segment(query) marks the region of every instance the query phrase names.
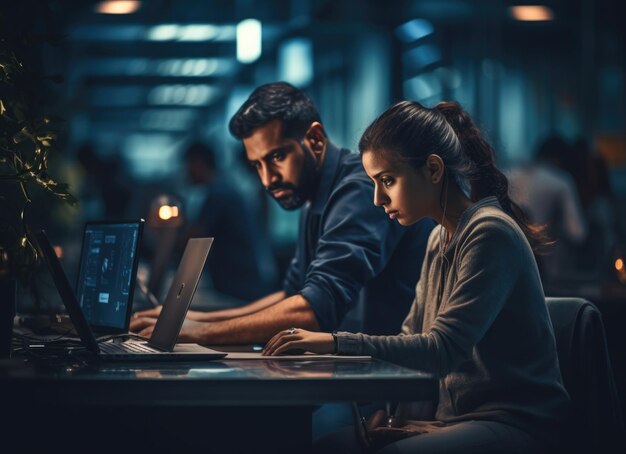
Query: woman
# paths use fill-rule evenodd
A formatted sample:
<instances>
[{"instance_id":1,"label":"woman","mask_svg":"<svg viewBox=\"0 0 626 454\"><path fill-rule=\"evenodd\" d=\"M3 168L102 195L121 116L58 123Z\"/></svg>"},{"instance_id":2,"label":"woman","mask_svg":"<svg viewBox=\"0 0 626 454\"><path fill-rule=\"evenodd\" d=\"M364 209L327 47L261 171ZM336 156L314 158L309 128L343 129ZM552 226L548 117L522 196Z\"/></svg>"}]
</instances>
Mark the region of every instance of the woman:
<instances>
[{"instance_id":1,"label":"woman","mask_svg":"<svg viewBox=\"0 0 626 454\"><path fill-rule=\"evenodd\" d=\"M521 211L509 198L507 178L496 168L493 151L467 113L457 103L443 102L430 110L415 102L404 101L391 107L368 127L359 144L364 169L375 184L374 203L402 225L410 225L427 216L441 223L431 234L416 291L416 298L398 336L373 336L340 332L332 334L293 329L279 333L270 340L263 351L268 356L294 350L351 355L367 355L436 374L440 378L439 397L433 422L413 422L404 434L419 433L387 446L389 452L485 452L535 452L556 447L559 424L567 409L568 396L562 384L553 333L533 252L542 252L549 244L541 228L530 225Z\"/></svg>"}]
</instances>

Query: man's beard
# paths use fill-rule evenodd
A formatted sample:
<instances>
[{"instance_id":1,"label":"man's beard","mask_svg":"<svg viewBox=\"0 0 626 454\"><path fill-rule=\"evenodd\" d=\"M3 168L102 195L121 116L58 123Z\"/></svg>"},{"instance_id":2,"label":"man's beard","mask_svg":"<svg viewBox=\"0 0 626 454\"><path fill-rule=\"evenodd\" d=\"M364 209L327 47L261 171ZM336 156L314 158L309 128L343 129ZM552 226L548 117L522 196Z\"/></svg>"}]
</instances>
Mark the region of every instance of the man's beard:
<instances>
[{"instance_id":1,"label":"man's beard","mask_svg":"<svg viewBox=\"0 0 626 454\"><path fill-rule=\"evenodd\" d=\"M317 185L318 178L315 158L305 150L305 158L299 180L301 181L297 186L291 183L278 183L268 186L266 190L281 206L284 209L290 211L300 208L311 196ZM272 192L278 190L289 190L293 193L290 196L279 199L273 196Z\"/></svg>"}]
</instances>

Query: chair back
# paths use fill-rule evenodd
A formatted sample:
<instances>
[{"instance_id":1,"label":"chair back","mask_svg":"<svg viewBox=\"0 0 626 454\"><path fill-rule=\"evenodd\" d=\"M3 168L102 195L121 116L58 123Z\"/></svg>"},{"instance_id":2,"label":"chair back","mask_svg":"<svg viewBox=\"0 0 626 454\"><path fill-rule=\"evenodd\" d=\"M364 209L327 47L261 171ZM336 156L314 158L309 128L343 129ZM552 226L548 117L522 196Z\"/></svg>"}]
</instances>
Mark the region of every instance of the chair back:
<instances>
[{"instance_id":1,"label":"chair back","mask_svg":"<svg viewBox=\"0 0 626 454\"><path fill-rule=\"evenodd\" d=\"M569 452L624 452L624 427L620 404L608 353L604 327L599 310L589 301L579 298L547 298L546 301L555 334L558 358L565 387L570 395L572 403L572 413L566 426L563 440Z\"/></svg>"}]
</instances>

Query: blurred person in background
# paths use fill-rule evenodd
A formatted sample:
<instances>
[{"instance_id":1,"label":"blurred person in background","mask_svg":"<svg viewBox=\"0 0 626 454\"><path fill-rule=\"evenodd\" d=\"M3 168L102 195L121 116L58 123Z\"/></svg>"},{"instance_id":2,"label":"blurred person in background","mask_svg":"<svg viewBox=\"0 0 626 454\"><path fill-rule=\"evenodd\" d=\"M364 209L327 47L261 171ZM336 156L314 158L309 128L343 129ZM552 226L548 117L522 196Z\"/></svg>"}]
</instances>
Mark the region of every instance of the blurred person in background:
<instances>
[{"instance_id":1,"label":"blurred person in background","mask_svg":"<svg viewBox=\"0 0 626 454\"><path fill-rule=\"evenodd\" d=\"M187 193L186 215L187 225L180 242L181 252L190 237L215 237L207 262L207 266L214 289L223 294L247 301L261 297L275 289L277 276L276 266L261 219L255 216L248 202L233 183L219 172L216 163L215 152L210 146L204 143L197 142L190 145L184 154L188 179L193 187Z\"/></svg>"},{"instance_id":2,"label":"blurred person in background","mask_svg":"<svg viewBox=\"0 0 626 454\"><path fill-rule=\"evenodd\" d=\"M588 228L574 179L570 174L562 169L571 152L571 148L563 138L556 136L550 136L539 146L535 161L510 170L508 174L511 198L519 204L533 223L547 226L549 235L555 242L553 250L545 256L537 257L544 286L549 289L557 286L560 280L574 277L576 251L587 237Z\"/></svg>"},{"instance_id":3,"label":"blurred person in background","mask_svg":"<svg viewBox=\"0 0 626 454\"><path fill-rule=\"evenodd\" d=\"M572 164L568 164L573 177L577 184L583 208L589 227L589 234L578 254L578 267L586 272L590 278L601 279L603 271L609 266L613 250L619 240L619 229L616 215L617 209L611 184L609 168L601 153L593 151L587 140L581 138L574 142Z\"/></svg>"},{"instance_id":4,"label":"blurred person in background","mask_svg":"<svg viewBox=\"0 0 626 454\"><path fill-rule=\"evenodd\" d=\"M80 167L84 172L84 177L81 185L80 196L81 204L85 207L87 220L105 219L114 220L122 219L127 215L128 208L132 193L128 178L123 174L121 165L116 157L104 158L98 154L92 144L87 143L79 147L76 154L76 159Z\"/></svg>"}]
</instances>

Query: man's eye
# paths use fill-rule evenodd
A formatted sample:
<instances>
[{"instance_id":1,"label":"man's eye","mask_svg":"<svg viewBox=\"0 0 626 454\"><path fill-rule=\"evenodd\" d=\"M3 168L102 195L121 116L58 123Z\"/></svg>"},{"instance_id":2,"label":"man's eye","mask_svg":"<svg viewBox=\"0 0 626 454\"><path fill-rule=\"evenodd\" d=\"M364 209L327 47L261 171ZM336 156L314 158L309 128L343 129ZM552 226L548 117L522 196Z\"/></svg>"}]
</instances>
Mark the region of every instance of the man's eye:
<instances>
[{"instance_id":1,"label":"man's eye","mask_svg":"<svg viewBox=\"0 0 626 454\"><path fill-rule=\"evenodd\" d=\"M281 161L284 159L285 155L283 152L276 152L271 155L271 161L274 162Z\"/></svg>"}]
</instances>

